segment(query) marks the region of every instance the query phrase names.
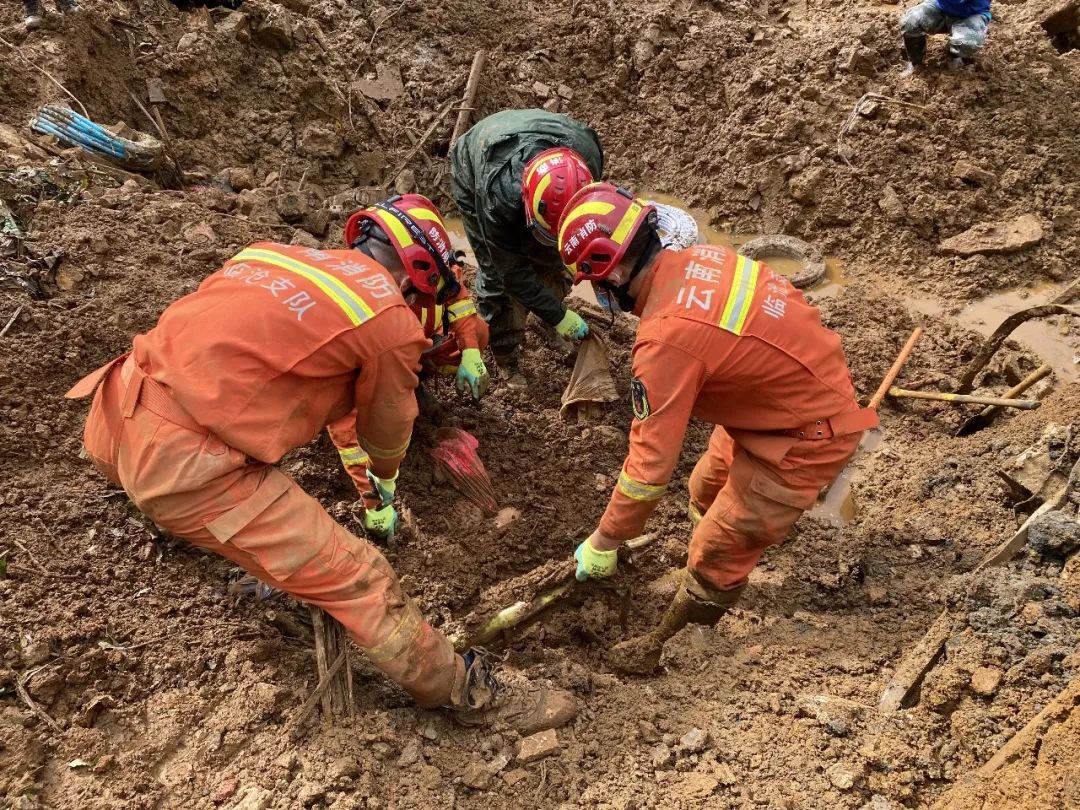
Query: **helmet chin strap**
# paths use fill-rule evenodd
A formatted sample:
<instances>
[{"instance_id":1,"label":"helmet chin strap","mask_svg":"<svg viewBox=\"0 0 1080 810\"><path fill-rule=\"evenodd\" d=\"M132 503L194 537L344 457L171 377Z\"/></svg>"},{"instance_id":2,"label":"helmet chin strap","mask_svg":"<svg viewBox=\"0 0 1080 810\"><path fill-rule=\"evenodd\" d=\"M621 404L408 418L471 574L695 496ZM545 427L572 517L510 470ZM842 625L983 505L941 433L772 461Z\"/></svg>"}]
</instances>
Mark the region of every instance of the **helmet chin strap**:
<instances>
[{"instance_id":1,"label":"helmet chin strap","mask_svg":"<svg viewBox=\"0 0 1080 810\"><path fill-rule=\"evenodd\" d=\"M650 234L649 239L625 282L617 286L604 281L600 282L602 286L613 294L621 310L625 312L633 312L636 305L636 299L629 294L630 287L634 280L642 271L654 252L654 248L660 245L659 237L655 228L650 228Z\"/></svg>"}]
</instances>

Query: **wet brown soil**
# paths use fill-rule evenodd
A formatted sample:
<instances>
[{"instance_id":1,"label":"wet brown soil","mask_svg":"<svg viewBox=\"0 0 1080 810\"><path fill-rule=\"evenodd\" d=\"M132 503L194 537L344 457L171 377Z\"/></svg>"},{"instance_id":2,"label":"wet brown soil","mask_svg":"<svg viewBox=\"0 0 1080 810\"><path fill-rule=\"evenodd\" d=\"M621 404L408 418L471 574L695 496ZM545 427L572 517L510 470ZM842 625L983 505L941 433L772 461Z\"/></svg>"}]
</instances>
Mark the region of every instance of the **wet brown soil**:
<instances>
[{"instance_id":1,"label":"wet brown soil","mask_svg":"<svg viewBox=\"0 0 1080 810\"><path fill-rule=\"evenodd\" d=\"M78 377L120 352L172 302L249 242L266 238L338 246L345 213L386 187L415 187L448 203L445 155L457 104L474 49L491 50L476 113L545 103L588 121L602 135L613 181L678 196L725 234L789 233L814 243L843 269L842 283L808 293L844 342L859 396L868 399L913 327L927 329L901 380L906 388L951 390L979 346L981 326L960 313L988 295L1067 283L1078 265L1080 59L1057 52L1036 23L1047 2L996 4L989 43L974 73L941 71L943 45L932 43L924 77L900 78L895 6L840 0L817 3L575 1L569 9L475 3L245 2L241 18L220 10L185 13L160 0L84 0L84 13L25 36L14 3L0 7L2 122L20 133L36 107L65 97L38 65L77 96L96 120L154 130L130 97L160 79L167 100L159 109L185 184L100 171L80 159L37 152L0 127L0 196L26 235L18 256L0 255L0 416L0 557L0 807L367 808L397 807L846 808L1069 807L1063 774L1076 763L1075 725L1061 724L1043 747L976 788L964 781L1076 676L1077 563L1032 551L975 583L966 574L1019 523L995 469L1035 441L1048 423L1076 423L1080 388L1060 374L1039 411L1003 417L970 438L951 435L969 412L939 402L885 402L880 440L857 460L839 504L809 514L756 571L742 603L714 628L688 628L674 638L653 677L620 677L607 667L606 650L655 623L686 550L685 482L709 431L693 424L672 488L649 527L660 538L625 562L614 584L579 588L505 644L507 664L575 691L585 707L548 758L519 764L514 732L461 730L437 713L420 712L371 670L358 673L356 718L289 738L283 730L313 687L315 667L303 611L285 599L229 594L230 566L161 534L78 458L85 406L61 398ZM621 398L595 424L563 421L558 403L574 360L535 323L528 334L528 395L499 390L474 407L445 384L433 387L455 424L476 434L503 516L492 519L437 482L429 452L437 426L421 421L401 481L411 527L386 553L429 618L452 633L473 609L507 595L498 583L567 556L598 520L626 450L631 323L621 320L604 332ZM966 618L911 709L884 716L873 707L900 659L947 604ZM352 488L324 437L290 454L281 466L357 532ZM1044 238L1020 253L957 258L937 245L977 223L1035 215ZM1054 320L1047 342L1009 342L979 378L977 390L999 393L1040 364L1049 346L1075 348L1074 326ZM850 114L867 91L886 97Z\"/></svg>"}]
</instances>

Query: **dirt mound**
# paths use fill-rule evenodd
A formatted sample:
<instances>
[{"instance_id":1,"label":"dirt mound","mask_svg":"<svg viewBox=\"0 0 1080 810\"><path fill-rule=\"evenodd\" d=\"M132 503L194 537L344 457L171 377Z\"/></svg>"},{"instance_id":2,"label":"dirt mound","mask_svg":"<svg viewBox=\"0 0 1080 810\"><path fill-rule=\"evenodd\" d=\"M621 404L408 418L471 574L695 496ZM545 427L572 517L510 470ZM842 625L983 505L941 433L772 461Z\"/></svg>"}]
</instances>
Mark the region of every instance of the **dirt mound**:
<instances>
[{"instance_id":1,"label":"dirt mound","mask_svg":"<svg viewBox=\"0 0 1080 810\"><path fill-rule=\"evenodd\" d=\"M0 196L24 237L0 256L0 521L0 560L0 798L11 807L336 807L523 806L861 808L927 807L1034 716L1074 673L1078 605L1070 565L1032 554L983 581L962 605L963 575L1017 526L995 467L1031 444L1048 422L1074 422L1080 387L1060 382L1039 411L1009 416L963 440L951 436L966 414L950 404L887 402L880 441L856 461L849 522L813 512L755 573L743 603L716 628L684 630L652 679L623 679L609 673L604 651L654 622L686 553L685 481L710 431L693 423L671 490L648 528L660 538L628 560L612 587L585 586L502 645L508 664L577 692L587 706L547 759L519 764L514 732L459 730L440 714L419 712L373 671L358 674L358 717L338 728L311 727L295 742L282 732L315 683L306 612L280 596L268 602L228 593L234 570L161 534L78 457L85 406L61 398L79 376L121 352L160 312L246 244L261 239L338 246L345 214L389 189L426 191L448 203L445 152L474 49L490 49L476 115L508 106L548 106L587 120L601 135L615 181L676 194L705 209L722 230L792 233L840 259L848 280L839 290L811 292L828 326L842 333L859 396L868 398L916 323L927 329L902 378L905 387L952 390L981 339L952 319L956 300L1063 279L1077 263L1079 68L1075 53L1059 55L1037 24L1041 4L995 6L989 44L975 71L900 81L896 9L847 0L822 6L729 2L641 5L593 0L534 10L457 0L439 5L249 0L239 9L180 11L163 0L83 0L83 12L22 33L16 3L0 6L1 48ZM625 454L632 325L623 319L604 331L620 398L594 422L564 422L558 406L574 360L535 323L528 334L528 396L499 390L474 407L445 384L432 386L456 425L476 435L503 514L491 519L438 483L429 455L437 425L420 422L402 477L409 527L386 553L428 616L450 631L470 611L523 595L499 583L566 557L598 520ZM139 105L158 112L182 177L130 175L24 142L25 124L43 103L68 101L60 82L95 120L162 134ZM886 717L872 708L901 656L948 603L963 608L967 628L929 678L917 707ZM324 437L288 455L282 468L356 531L353 489ZM972 227L1030 215L1043 236L1015 253L948 256L939 245ZM977 382L998 393L1036 367L1040 358L1009 342ZM1010 767L1005 795L1053 751L1076 754L1065 725L1053 747ZM1054 807L1058 782L1039 777L1025 795ZM909 293L946 299L930 316L910 304Z\"/></svg>"}]
</instances>

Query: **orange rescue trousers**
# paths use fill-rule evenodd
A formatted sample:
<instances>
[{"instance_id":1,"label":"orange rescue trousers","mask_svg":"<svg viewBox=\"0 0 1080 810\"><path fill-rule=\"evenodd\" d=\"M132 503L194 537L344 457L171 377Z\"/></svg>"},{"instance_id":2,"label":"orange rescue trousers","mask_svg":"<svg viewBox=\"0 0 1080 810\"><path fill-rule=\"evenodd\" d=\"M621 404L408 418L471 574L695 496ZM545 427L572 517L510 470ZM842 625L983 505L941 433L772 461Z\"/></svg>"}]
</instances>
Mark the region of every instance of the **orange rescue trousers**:
<instances>
[{"instance_id":1,"label":"orange rescue trousers","mask_svg":"<svg viewBox=\"0 0 1080 810\"><path fill-rule=\"evenodd\" d=\"M707 449L695 466L689 482L690 501L704 516L693 533L689 548L688 567L713 587L723 590L734 588L744 583L767 547L781 543L803 512L815 503L821 488L832 484L854 453L861 439L862 431L821 441L800 441L776 464L753 455L738 445L722 427L715 427Z\"/></svg>"},{"instance_id":2,"label":"orange rescue trousers","mask_svg":"<svg viewBox=\"0 0 1080 810\"><path fill-rule=\"evenodd\" d=\"M339 620L377 668L399 684L424 708L449 704L455 685L464 679L464 664L445 637L425 622L417 606L402 591L396 575L380 552L336 523L318 502L274 466L253 461L194 423L161 386L147 379L131 358L113 367L97 390L85 428L85 446L96 467L114 483L122 486L139 509L164 529L198 547L229 559L268 585L321 608Z\"/></svg>"}]
</instances>

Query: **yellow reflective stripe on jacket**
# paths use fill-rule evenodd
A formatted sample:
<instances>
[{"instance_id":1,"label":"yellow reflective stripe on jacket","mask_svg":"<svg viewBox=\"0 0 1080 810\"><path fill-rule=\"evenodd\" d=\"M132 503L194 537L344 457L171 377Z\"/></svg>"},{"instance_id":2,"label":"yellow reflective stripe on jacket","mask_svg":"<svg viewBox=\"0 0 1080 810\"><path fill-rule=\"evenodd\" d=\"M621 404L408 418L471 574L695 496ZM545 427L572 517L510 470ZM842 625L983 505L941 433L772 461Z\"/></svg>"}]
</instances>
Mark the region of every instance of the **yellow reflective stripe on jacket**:
<instances>
[{"instance_id":1,"label":"yellow reflective stripe on jacket","mask_svg":"<svg viewBox=\"0 0 1080 810\"><path fill-rule=\"evenodd\" d=\"M368 454L358 447L352 447L350 448L339 448L338 452L344 465L348 466L367 465L370 460Z\"/></svg>"},{"instance_id":2,"label":"yellow reflective stripe on jacket","mask_svg":"<svg viewBox=\"0 0 1080 810\"><path fill-rule=\"evenodd\" d=\"M374 312L359 294L338 278L318 268L277 252L258 248L247 248L234 257L233 261L258 261L298 275L313 283L337 305L346 315L354 326L360 324L374 316Z\"/></svg>"},{"instance_id":3,"label":"yellow reflective stripe on jacket","mask_svg":"<svg viewBox=\"0 0 1080 810\"><path fill-rule=\"evenodd\" d=\"M361 444L364 446L371 457L382 459L394 458L405 453L411 441L411 435L400 448L383 449L375 446L365 439L361 438Z\"/></svg>"},{"instance_id":4,"label":"yellow reflective stripe on jacket","mask_svg":"<svg viewBox=\"0 0 1080 810\"><path fill-rule=\"evenodd\" d=\"M755 294L760 264L740 255L737 259L734 277L721 317L719 327L740 336L745 326Z\"/></svg>"},{"instance_id":5,"label":"yellow reflective stripe on jacket","mask_svg":"<svg viewBox=\"0 0 1080 810\"><path fill-rule=\"evenodd\" d=\"M658 499L663 496L667 486L666 484L656 485L635 481L622 471L618 479L617 490L632 499L639 501L649 501Z\"/></svg>"},{"instance_id":6,"label":"yellow reflective stripe on jacket","mask_svg":"<svg viewBox=\"0 0 1080 810\"><path fill-rule=\"evenodd\" d=\"M477 310L473 300L470 298L461 300L451 304L448 309L450 323L466 317L477 314Z\"/></svg>"}]
</instances>

